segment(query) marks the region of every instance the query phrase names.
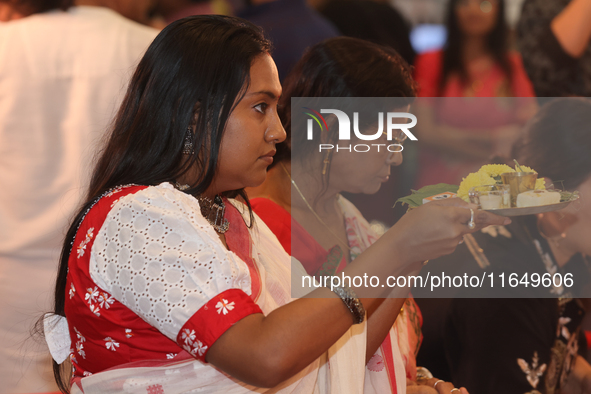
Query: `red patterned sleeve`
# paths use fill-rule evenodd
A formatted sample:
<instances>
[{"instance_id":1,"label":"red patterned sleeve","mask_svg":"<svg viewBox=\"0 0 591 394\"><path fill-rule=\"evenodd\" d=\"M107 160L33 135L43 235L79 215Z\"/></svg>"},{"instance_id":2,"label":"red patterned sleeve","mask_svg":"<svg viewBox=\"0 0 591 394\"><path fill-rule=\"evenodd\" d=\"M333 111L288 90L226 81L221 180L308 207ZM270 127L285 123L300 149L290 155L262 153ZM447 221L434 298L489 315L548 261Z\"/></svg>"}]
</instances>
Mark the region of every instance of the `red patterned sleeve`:
<instances>
[{"instance_id":1,"label":"red patterned sleeve","mask_svg":"<svg viewBox=\"0 0 591 394\"><path fill-rule=\"evenodd\" d=\"M210 300L204 305L184 324L177 337L177 343L193 356L198 359L205 362L207 352L219 337L238 321L249 315L262 312L260 308L244 291L237 289L229 289L219 294Z\"/></svg>"}]
</instances>

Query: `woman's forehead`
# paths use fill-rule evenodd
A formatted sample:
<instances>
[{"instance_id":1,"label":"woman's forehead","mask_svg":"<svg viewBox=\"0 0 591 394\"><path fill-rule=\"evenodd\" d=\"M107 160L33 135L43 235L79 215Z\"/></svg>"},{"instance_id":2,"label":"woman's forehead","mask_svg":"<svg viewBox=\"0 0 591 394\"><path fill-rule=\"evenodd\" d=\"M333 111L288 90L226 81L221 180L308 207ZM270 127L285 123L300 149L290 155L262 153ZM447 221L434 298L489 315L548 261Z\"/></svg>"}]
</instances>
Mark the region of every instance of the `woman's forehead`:
<instances>
[{"instance_id":1,"label":"woman's forehead","mask_svg":"<svg viewBox=\"0 0 591 394\"><path fill-rule=\"evenodd\" d=\"M281 94L281 86L279 79L276 65L270 55L266 54L262 54L255 59L250 69L250 84L247 93L266 92L271 93L278 98Z\"/></svg>"}]
</instances>

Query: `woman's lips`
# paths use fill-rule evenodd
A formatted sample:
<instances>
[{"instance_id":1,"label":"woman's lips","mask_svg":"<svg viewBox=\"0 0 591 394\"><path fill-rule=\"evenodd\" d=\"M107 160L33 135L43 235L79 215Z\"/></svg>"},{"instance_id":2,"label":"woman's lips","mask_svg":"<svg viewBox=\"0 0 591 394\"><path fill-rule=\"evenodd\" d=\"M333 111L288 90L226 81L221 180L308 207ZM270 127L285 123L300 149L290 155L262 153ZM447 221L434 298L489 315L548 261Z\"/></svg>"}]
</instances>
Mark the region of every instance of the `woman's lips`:
<instances>
[{"instance_id":1,"label":"woman's lips","mask_svg":"<svg viewBox=\"0 0 591 394\"><path fill-rule=\"evenodd\" d=\"M273 163L273 157L271 156L261 156L259 159L265 162L270 165L271 164Z\"/></svg>"},{"instance_id":2,"label":"woman's lips","mask_svg":"<svg viewBox=\"0 0 591 394\"><path fill-rule=\"evenodd\" d=\"M271 164L273 163L273 157L277 151L273 150L258 158L261 160L265 162L270 165Z\"/></svg>"}]
</instances>

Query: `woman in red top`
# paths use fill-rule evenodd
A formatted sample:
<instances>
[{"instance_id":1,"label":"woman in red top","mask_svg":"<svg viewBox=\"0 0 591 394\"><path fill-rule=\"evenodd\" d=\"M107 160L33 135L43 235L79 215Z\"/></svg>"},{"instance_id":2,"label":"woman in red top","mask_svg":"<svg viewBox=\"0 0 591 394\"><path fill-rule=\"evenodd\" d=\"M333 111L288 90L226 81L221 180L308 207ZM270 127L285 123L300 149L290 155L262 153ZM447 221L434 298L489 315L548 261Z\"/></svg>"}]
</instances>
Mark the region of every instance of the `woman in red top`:
<instances>
[{"instance_id":1,"label":"woman in red top","mask_svg":"<svg viewBox=\"0 0 591 394\"><path fill-rule=\"evenodd\" d=\"M447 42L444 49L419 55L415 64L415 78L419 86L418 95L422 97L534 97L533 89L523 67L520 54L508 50L508 31L505 21L503 0L454 0L449 3L447 14ZM441 182L458 184L462 176L479 168L490 155L506 155L520 127L534 113L535 103L534 99L474 100L447 99L443 100L427 100L421 119L419 142L421 142L420 173L416 186L420 186ZM470 114L473 121L466 123L466 114ZM457 118L462 118L462 123L458 123Z\"/></svg>"},{"instance_id":2,"label":"woman in red top","mask_svg":"<svg viewBox=\"0 0 591 394\"><path fill-rule=\"evenodd\" d=\"M503 0L482 1L478 0L451 0L447 10L447 41L445 49L419 55L415 63L415 78L419 85L419 96L427 97L534 97L531 83L525 74L520 55L508 50L508 31L505 21L505 5Z\"/></svg>"}]
</instances>

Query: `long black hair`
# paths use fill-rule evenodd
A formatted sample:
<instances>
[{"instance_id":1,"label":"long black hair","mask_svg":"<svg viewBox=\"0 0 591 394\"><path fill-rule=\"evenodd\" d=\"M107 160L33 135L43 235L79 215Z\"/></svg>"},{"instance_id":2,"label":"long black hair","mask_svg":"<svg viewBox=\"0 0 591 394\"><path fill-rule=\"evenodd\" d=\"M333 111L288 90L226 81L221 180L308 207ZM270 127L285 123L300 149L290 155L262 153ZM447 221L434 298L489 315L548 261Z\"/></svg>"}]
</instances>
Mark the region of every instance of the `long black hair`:
<instances>
[{"instance_id":1,"label":"long black hair","mask_svg":"<svg viewBox=\"0 0 591 394\"><path fill-rule=\"evenodd\" d=\"M86 199L68 230L62 250L54 297L54 314L65 316L64 309L68 263L73 241L78 227L86 212L100 195L115 187L128 184L156 185L166 181L173 182L196 164L200 170L200 176L187 192L196 195L202 193L212 184L218 165L219 152L225 126L236 103L242 98L250 82L250 67L257 56L270 53L270 44L258 27L240 18L207 15L189 17L170 24L155 38L137 67L103 150L100 154L92 176ZM187 130L194 133L194 152L190 155L182 154ZM61 367L54 362L54 374L61 391L67 393L69 386L63 381ZM240 195L251 209L243 189L224 193L228 196Z\"/></svg>"},{"instance_id":2,"label":"long black hair","mask_svg":"<svg viewBox=\"0 0 591 394\"><path fill-rule=\"evenodd\" d=\"M460 80L464 85L468 83L468 74L462 57L463 35L460 29L456 13L457 3L463 0L449 0L446 15L447 40L443 53L443 62L441 76L439 80L439 93L442 93L448 78L450 74L455 72L459 74ZM508 28L505 19L505 0L496 0L498 4L498 12L494 27L489 33L486 40L487 48L495 61L500 67L506 77L510 88L513 75L511 64L508 58Z\"/></svg>"},{"instance_id":3,"label":"long black hair","mask_svg":"<svg viewBox=\"0 0 591 394\"><path fill-rule=\"evenodd\" d=\"M296 65L284 81L283 93L279 103L279 114L287 136L285 141L276 145L277 153L275 157L277 162L291 159L291 142L295 140L298 147L308 148L318 145L320 136L316 134L312 140L307 140L305 132L292 133L291 105L290 101L292 97L397 97L408 98L407 104L411 103L416 95L416 85L413 79L410 66L393 48L372 43L361 39L346 37L336 37L324 41L310 48ZM338 129L333 127L328 136L329 143L337 140ZM331 168L328 163L326 174L322 181L325 188L328 184L328 174ZM311 152L313 149L303 149Z\"/></svg>"}]
</instances>

